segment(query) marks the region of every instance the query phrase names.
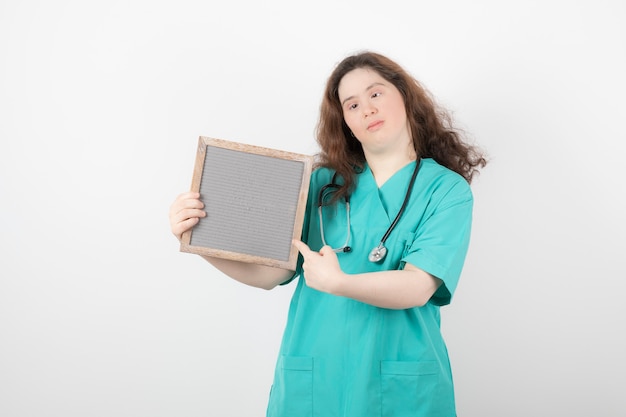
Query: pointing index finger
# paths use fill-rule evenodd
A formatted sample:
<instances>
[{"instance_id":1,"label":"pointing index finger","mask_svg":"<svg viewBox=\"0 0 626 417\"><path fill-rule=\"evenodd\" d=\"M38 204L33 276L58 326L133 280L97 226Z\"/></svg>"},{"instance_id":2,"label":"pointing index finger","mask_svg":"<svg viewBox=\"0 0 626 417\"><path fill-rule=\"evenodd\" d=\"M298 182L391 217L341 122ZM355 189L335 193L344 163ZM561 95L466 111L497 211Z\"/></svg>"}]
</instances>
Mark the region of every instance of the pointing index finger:
<instances>
[{"instance_id":1,"label":"pointing index finger","mask_svg":"<svg viewBox=\"0 0 626 417\"><path fill-rule=\"evenodd\" d=\"M305 257L309 256L312 252L307 244L304 243L298 240L293 240L292 242L294 246L298 249L301 254Z\"/></svg>"}]
</instances>

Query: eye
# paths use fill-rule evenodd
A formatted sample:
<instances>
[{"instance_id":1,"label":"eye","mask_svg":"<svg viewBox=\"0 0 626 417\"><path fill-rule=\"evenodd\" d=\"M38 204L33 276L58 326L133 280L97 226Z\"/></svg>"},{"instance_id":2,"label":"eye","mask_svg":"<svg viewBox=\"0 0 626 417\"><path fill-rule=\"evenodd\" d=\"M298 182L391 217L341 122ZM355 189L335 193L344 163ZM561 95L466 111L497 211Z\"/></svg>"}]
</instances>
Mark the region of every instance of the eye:
<instances>
[{"instance_id":1,"label":"eye","mask_svg":"<svg viewBox=\"0 0 626 417\"><path fill-rule=\"evenodd\" d=\"M358 106L358 104L354 103L350 103L352 104L349 104L347 108L349 109L347 110L353 110L357 108Z\"/></svg>"},{"instance_id":2,"label":"eye","mask_svg":"<svg viewBox=\"0 0 626 417\"><path fill-rule=\"evenodd\" d=\"M371 97L371 98L375 98L380 96L383 94L380 92L376 92L372 94Z\"/></svg>"}]
</instances>

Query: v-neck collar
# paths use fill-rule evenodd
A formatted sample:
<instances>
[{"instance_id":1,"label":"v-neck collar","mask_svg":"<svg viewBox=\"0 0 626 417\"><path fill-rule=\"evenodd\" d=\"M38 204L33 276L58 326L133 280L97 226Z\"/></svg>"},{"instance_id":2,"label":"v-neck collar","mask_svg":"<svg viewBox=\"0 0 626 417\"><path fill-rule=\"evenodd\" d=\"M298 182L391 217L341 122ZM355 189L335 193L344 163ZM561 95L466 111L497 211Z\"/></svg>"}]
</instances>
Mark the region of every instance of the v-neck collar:
<instances>
[{"instance_id":1,"label":"v-neck collar","mask_svg":"<svg viewBox=\"0 0 626 417\"><path fill-rule=\"evenodd\" d=\"M365 201L371 199L378 204L390 222L393 220L400 209L404 200L411 176L415 167L416 161L412 161L397 171L379 188L377 184L370 167L366 162L363 172L358 175L358 181L356 190L356 194L361 196ZM358 210L358 207L353 207Z\"/></svg>"},{"instance_id":2,"label":"v-neck collar","mask_svg":"<svg viewBox=\"0 0 626 417\"><path fill-rule=\"evenodd\" d=\"M413 160L398 170L379 187L377 184L369 164L365 163L364 169L359 178L358 187L372 187L383 192L385 188L395 187L392 185L398 182L406 182L405 187L408 187L408 183L415 167L416 161ZM366 180L361 184L361 179Z\"/></svg>"}]
</instances>

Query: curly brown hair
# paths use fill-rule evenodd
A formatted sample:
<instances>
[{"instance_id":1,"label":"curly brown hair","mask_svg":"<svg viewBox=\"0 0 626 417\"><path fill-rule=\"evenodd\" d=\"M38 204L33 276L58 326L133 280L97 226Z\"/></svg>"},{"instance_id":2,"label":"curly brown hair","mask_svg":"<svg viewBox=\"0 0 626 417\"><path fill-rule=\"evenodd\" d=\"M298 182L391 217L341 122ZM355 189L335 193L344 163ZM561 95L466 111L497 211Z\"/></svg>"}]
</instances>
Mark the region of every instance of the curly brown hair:
<instances>
[{"instance_id":1,"label":"curly brown hair","mask_svg":"<svg viewBox=\"0 0 626 417\"><path fill-rule=\"evenodd\" d=\"M464 141L460 130L453 127L450 114L438 106L430 93L414 78L395 62L380 54L366 51L345 58L336 67L328 79L320 108L320 115L316 130L317 141L321 149L316 166L332 168L345 181L334 196L333 201L351 192L354 185L356 174L364 168L365 158L361 144L352 134L344 120L338 93L339 83L348 72L361 68L374 70L398 89L403 98L415 150L419 158L432 158L440 164L460 174L471 184L473 176L488 163L482 152L476 147Z\"/></svg>"}]
</instances>

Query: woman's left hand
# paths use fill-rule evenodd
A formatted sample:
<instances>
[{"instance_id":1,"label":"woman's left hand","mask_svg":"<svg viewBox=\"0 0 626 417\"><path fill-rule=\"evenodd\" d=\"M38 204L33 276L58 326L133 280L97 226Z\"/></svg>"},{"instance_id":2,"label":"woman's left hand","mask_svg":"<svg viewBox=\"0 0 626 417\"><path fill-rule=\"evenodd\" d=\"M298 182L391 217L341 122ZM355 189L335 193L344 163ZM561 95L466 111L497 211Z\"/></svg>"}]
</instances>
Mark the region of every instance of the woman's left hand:
<instances>
[{"instance_id":1,"label":"woman's left hand","mask_svg":"<svg viewBox=\"0 0 626 417\"><path fill-rule=\"evenodd\" d=\"M341 269L339 263L337 256L330 246L323 246L319 252L312 251L307 244L300 241L294 240L293 244L300 252L304 259L303 268L306 284L310 287L320 291L333 294L337 294L339 286L346 276Z\"/></svg>"}]
</instances>

